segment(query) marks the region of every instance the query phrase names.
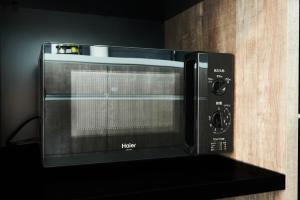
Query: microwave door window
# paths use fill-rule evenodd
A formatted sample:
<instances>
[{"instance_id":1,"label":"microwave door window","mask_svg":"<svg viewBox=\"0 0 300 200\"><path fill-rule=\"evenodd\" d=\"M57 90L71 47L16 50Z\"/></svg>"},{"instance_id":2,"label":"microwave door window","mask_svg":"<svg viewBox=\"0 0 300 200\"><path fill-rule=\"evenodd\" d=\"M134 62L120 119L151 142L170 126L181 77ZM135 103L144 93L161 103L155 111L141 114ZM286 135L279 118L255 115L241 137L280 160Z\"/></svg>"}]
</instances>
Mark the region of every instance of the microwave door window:
<instances>
[{"instance_id":1,"label":"microwave door window","mask_svg":"<svg viewBox=\"0 0 300 200\"><path fill-rule=\"evenodd\" d=\"M56 62L45 62L45 89L46 93L45 104L45 154L73 154L93 152L141 150L152 148L183 146L183 90L183 68L152 66L116 64L100 64Z\"/></svg>"}]
</instances>

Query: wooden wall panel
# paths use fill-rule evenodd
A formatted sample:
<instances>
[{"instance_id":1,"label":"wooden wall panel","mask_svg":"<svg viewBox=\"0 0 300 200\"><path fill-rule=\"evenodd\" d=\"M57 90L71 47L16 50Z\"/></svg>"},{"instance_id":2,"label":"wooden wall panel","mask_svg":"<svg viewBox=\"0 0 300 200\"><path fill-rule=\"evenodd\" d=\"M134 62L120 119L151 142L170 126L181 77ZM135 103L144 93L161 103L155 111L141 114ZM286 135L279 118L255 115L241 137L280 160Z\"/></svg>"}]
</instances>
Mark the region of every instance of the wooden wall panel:
<instances>
[{"instance_id":1,"label":"wooden wall panel","mask_svg":"<svg viewBox=\"0 0 300 200\"><path fill-rule=\"evenodd\" d=\"M175 17L170 19L165 22L165 45L167 48L174 49L188 50L199 49L203 46L202 40L199 40L199 38L203 38L202 31L203 30L198 28L202 26L202 14L203 16L202 4L196 4L196 5L187 10Z\"/></svg>"},{"instance_id":2,"label":"wooden wall panel","mask_svg":"<svg viewBox=\"0 0 300 200\"><path fill-rule=\"evenodd\" d=\"M235 52L236 24L236 20L235 1L227 0L219 1L205 1L203 4L203 20L202 25L203 23L202 34L204 35L203 40L203 44L202 48L207 51L214 51L218 50L218 52L222 52L233 53ZM226 10L226 12L223 11Z\"/></svg>"},{"instance_id":3,"label":"wooden wall panel","mask_svg":"<svg viewBox=\"0 0 300 200\"><path fill-rule=\"evenodd\" d=\"M233 198L242 200L247 199L293 200L297 199L297 174L298 122L297 118L298 108L298 103L299 37L299 18L299 1L295 0L207 0L165 22L166 47L179 49L185 47L185 41L194 42L196 44L189 44L187 50L200 50L235 53L235 85L234 152L229 156L242 161L284 173L287 177L287 189L284 191L253 195L243 197ZM196 13L196 19L203 21L196 24L198 30L192 34L186 33L190 30L195 30L195 25L190 23L193 29L184 26L184 36L179 30L184 22ZM192 37L190 41L186 37Z\"/></svg>"}]
</instances>

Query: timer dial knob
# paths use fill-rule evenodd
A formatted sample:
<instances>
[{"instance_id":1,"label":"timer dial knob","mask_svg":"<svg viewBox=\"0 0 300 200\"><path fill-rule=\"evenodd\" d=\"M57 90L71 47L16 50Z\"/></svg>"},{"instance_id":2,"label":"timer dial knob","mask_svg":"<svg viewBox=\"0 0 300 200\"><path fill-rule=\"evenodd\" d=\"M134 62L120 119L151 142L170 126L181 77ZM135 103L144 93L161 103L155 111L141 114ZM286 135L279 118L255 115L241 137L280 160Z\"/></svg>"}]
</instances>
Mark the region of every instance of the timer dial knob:
<instances>
[{"instance_id":1,"label":"timer dial knob","mask_svg":"<svg viewBox=\"0 0 300 200\"><path fill-rule=\"evenodd\" d=\"M213 113L212 118L212 123L213 127L217 128L218 129L222 128L224 125L223 123L224 113L223 111L217 111Z\"/></svg>"},{"instance_id":2,"label":"timer dial knob","mask_svg":"<svg viewBox=\"0 0 300 200\"><path fill-rule=\"evenodd\" d=\"M225 94L226 90L226 81L223 79L221 78L217 78L219 79L214 80L212 84L212 92L217 95L220 96Z\"/></svg>"},{"instance_id":3,"label":"timer dial knob","mask_svg":"<svg viewBox=\"0 0 300 200\"><path fill-rule=\"evenodd\" d=\"M223 110L218 110L211 114L209 118L210 123L210 127L213 133L222 133L226 132L229 127L230 127L231 123L231 115L228 109L226 108Z\"/></svg>"}]
</instances>

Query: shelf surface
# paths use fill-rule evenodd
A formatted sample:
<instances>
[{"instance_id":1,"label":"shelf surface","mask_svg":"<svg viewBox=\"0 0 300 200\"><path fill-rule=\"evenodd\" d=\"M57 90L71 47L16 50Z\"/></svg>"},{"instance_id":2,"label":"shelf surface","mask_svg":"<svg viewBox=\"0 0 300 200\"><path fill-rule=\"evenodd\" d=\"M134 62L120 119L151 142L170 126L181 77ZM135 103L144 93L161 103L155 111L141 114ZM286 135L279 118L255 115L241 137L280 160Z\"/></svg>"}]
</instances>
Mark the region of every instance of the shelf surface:
<instances>
[{"instance_id":1,"label":"shelf surface","mask_svg":"<svg viewBox=\"0 0 300 200\"><path fill-rule=\"evenodd\" d=\"M39 149L37 145L25 145L23 146L6 148L0 149L1 167L1 181L4 188L2 191L6 192L11 196L18 196L31 198L48 199L155 199L159 197L166 198L174 197L188 199L197 196L201 199L211 199L266 192L285 189L285 175L233 160L222 156L214 155L205 155L197 157L192 157L139 161L96 165L56 168L41 168Z\"/></svg>"},{"instance_id":2,"label":"shelf surface","mask_svg":"<svg viewBox=\"0 0 300 200\"><path fill-rule=\"evenodd\" d=\"M36 0L0 0L0 5L3 5L5 7L12 7L15 11L17 7L18 8L25 8L42 9L58 11L73 12L81 13L94 14L106 16L110 16L123 17L144 19L157 20L164 20L172 17L201 1L202 0L153 0L149 1L133 0L91 0L87 1L77 0L42 0L44 1Z\"/></svg>"}]
</instances>

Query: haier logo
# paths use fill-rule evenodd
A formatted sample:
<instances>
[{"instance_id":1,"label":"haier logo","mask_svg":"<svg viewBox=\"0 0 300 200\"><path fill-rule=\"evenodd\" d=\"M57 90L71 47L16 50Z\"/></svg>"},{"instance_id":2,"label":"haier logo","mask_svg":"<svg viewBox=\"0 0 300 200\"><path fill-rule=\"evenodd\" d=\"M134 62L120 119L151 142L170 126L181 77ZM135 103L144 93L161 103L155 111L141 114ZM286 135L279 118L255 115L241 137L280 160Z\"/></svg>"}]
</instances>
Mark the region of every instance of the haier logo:
<instances>
[{"instance_id":1,"label":"haier logo","mask_svg":"<svg viewBox=\"0 0 300 200\"><path fill-rule=\"evenodd\" d=\"M136 143L132 144L134 143L122 143L121 147L123 148L121 149L132 149L136 147Z\"/></svg>"},{"instance_id":2,"label":"haier logo","mask_svg":"<svg viewBox=\"0 0 300 200\"><path fill-rule=\"evenodd\" d=\"M224 73L226 71L223 69L214 69L214 72Z\"/></svg>"}]
</instances>

